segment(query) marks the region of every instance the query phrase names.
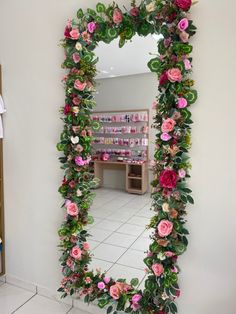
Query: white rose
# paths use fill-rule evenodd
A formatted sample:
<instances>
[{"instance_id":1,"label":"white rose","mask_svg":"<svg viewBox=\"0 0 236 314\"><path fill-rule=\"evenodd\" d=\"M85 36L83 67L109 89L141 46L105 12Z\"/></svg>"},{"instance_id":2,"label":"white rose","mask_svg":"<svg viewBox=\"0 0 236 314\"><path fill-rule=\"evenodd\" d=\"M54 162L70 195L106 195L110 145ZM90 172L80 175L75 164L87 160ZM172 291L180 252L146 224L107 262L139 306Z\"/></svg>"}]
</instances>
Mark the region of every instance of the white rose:
<instances>
[{"instance_id":1,"label":"white rose","mask_svg":"<svg viewBox=\"0 0 236 314\"><path fill-rule=\"evenodd\" d=\"M71 140L71 141L73 144L77 144L79 141L79 137L77 136L73 137L72 135Z\"/></svg>"},{"instance_id":2,"label":"white rose","mask_svg":"<svg viewBox=\"0 0 236 314\"><path fill-rule=\"evenodd\" d=\"M164 212L169 212L169 204L167 203L163 203L162 208Z\"/></svg>"},{"instance_id":3,"label":"white rose","mask_svg":"<svg viewBox=\"0 0 236 314\"><path fill-rule=\"evenodd\" d=\"M72 106L72 111L76 114L80 113L79 112L79 108L74 106L73 108Z\"/></svg>"},{"instance_id":4,"label":"white rose","mask_svg":"<svg viewBox=\"0 0 236 314\"><path fill-rule=\"evenodd\" d=\"M146 4L146 8L147 12L153 12L155 9L156 5L155 1L153 1L147 5Z\"/></svg>"},{"instance_id":5,"label":"white rose","mask_svg":"<svg viewBox=\"0 0 236 314\"><path fill-rule=\"evenodd\" d=\"M78 51L82 50L82 46L80 42L77 42L75 47Z\"/></svg>"}]
</instances>

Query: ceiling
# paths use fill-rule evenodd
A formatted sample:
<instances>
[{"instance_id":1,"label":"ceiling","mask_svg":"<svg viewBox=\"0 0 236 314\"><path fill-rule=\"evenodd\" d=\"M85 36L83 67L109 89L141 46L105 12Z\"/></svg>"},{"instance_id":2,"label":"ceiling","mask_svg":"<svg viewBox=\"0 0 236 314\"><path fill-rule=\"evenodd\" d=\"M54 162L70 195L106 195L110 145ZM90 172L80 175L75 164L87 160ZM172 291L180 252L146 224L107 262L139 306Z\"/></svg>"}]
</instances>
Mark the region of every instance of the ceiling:
<instances>
[{"instance_id":1,"label":"ceiling","mask_svg":"<svg viewBox=\"0 0 236 314\"><path fill-rule=\"evenodd\" d=\"M157 35L150 35L146 37L141 37L137 35L133 37L132 42L128 42L121 48L118 47L119 40L118 38L114 40L109 44L107 44L100 42L98 47L96 48L95 52L99 58L97 66L98 72L97 79L110 78L120 76L124 76L150 72L149 71L147 64L151 57L149 53L157 54L157 41L160 37Z\"/></svg>"}]
</instances>

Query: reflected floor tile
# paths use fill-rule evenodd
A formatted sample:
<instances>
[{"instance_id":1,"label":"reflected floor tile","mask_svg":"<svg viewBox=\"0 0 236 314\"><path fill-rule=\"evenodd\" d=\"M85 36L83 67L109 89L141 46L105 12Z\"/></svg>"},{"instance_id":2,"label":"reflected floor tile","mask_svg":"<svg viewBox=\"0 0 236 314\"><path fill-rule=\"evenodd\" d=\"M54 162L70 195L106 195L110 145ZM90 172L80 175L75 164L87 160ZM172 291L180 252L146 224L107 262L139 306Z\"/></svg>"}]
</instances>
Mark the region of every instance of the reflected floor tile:
<instances>
[{"instance_id":1,"label":"reflected floor tile","mask_svg":"<svg viewBox=\"0 0 236 314\"><path fill-rule=\"evenodd\" d=\"M111 221L112 220L120 222L124 222L123 223L130 219L133 215L133 213L125 212L124 212L121 210L118 211L120 212L115 212L108 217Z\"/></svg>"},{"instance_id":2,"label":"reflected floor tile","mask_svg":"<svg viewBox=\"0 0 236 314\"><path fill-rule=\"evenodd\" d=\"M91 313L83 311L83 310L77 308L73 308L67 313L70 314L91 314Z\"/></svg>"},{"instance_id":3,"label":"reflected floor tile","mask_svg":"<svg viewBox=\"0 0 236 314\"><path fill-rule=\"evenodd\" d=\"M138 278L141 284L141 282L145 275L145 272L141 270L125 266L116 264L108 271L108 275L112 277L117 280L118 279L127 279L128 284L133 278Z\"/></svg>"},{"instance_id":4,"label":"reflected floor tile","mask_svg":"<svg viewBox=\"0 0 236 314\"><path fill-rule=\"evenodd\" d=\"M148 251L150 243L151 243L151 240L149 238L141 237L139 238L135 241L131 247L131 249L138 250L143 252Z\"/></svg>"},{"instance_id":5,"label":"reflected floor tile","mask_svg":"<svg viewBox=\"0 0 236 314\"><path fill-rule=\"evenodd\" d=\"M114 231L118 229L122 224L122 222L119 222L111 220L103 219L105 220L101 220L97 225L96 223L96 228L97 228L110 231Z\"/></svg>"},{"instance_id":6,"label":"reflected floor tile","mask_svg":"<svg viewBox=\"0 0 236 314\"><path fill-rule=\"evenodd\" d=\"M144 227L150 223L150 219L145 217L134 216L127 222L130 224L132 224Z\"/></svg>"},{"instance_id":7,"label":"reflected floor tile","mask_svg":"<svg viewBox=\"0 0 236 314\"><path fill-rule=\"evenodd\" d=\"M101 260L99 259L93 258L89 266L89 267L90 270L94 270L99 269L104 272L108 271L113 265L113 263L106 261Z\"/></svg>"},{"instance_id":8,"label":"reflected floor tile","mask_svg":"<svg viewBox=\"0 0 236 314\"><path fill-rule=\"evenodd\" d=\"M144 208L146 209L142 209L142 210L137 212L136 215L136 216L148 218L152 218L155 214L154 211L151 211L150 208Z\"/></svg>"},{"instance_id":9,"label":"reflected floor tile","mask_svg":"<svg viewBox=\"0 0 236 314\"><path fill-rule=\"evenodd\" d=\"M116 260L118 260L126 250L125 248L114 246L106 244L100 244L94 251L94 257L98 259L104 260L110 262L116 262Z\"/></svg>"},{"instance_id":10,"label":"reflected floor tile","mask_svg":"<svg viewBox=\"0 0 236 314\"><path fill-rule=\"evenodd\" d=\"M91 228L89 231L89 232L91 235L90 239L93 241L94 240L100 242L104 241L110 234L111 236L112 231L111 231L100 229L95 226L96 227Z\"/></svg>"},{"instance_id":11,"label":"reflected floor tile","mask_svg":"<svg viewBox=\"0 0 236 314\"><path fill-rule=\"evenodd\" d=\"M116 231L119 233L127 234L131 235L138 236L142 234L145 228L143 225L143 227L139 226L133 225L127 223L123 225Z\"/></svg>"},{"instance_id":12,"label":"reflected floor tile","mask_svg":"<svg viewBox=\"0 0 236 314\"><path fill-rule=\"evenodd\" d=\"M134 241L138 238L135 236L124 234L118 233L114 233L103 242L109 244L110 244L114 246L118 246L126 248L130 247Z\"/></svg>"},{"instance_id":13,"label":"reflected floor tile","mask_svg":"<svg viewBox=\"0 0 236 314\"><path fill-rule=\"evenodd\" d=\"M90 250L92 251L99 245L100 245L101 242L94 241L92 240L88 240L89 246L90 246Z\"/></svg>"},{"instance_id":14,"label":"reflected floor tile","mask_svg":"<svg viewBox=\"0 0 236 314\"><path fill-rule=\"evenodd\" d=\"M29 301L14 313L19 314L42 314L42 310L43 310L43 314L65 314L70 310L71 306L52 300L48 298L37 295L36 295Z\"/></svg>"},{"instance_id":15,"label":"reflected floor tile","mask_svg":"<svg viewBox=\"0 0 236 314\"><path fill-rule=\"evenodd\" d=\"M110 216L113 212L111 211L100 208L99 209L91 210L91 215L95 217L104 219Z\"/></svg>"},{"instance_id":16,"label":"reflected floor tile","mask_svg":"<svg viewBox=\"0 0 236 314\"><path fill-rule=\"evenodd\" d=\"M0 313L3 314L10 314L18 308L23 304L29 300L34 296L34 293L19 288L12 285L6 284L0 286Z\"/></svg>"},{"instance_id":17,"label":"reflected floor tile","mask_svg":"<svg viewBox=\"0 0 236 314\"><path fill-rule=\"evenodd\" d=\"M141 251L133 250L129 249L129 250L125 252L125 253L117 262L117 264L119 264L123 265L128 266L132 265L132 267L137 268L143 270L144 270L145 266L143 259L144 259L146 255L142 252Z\"/></svg>"}]
</instances>

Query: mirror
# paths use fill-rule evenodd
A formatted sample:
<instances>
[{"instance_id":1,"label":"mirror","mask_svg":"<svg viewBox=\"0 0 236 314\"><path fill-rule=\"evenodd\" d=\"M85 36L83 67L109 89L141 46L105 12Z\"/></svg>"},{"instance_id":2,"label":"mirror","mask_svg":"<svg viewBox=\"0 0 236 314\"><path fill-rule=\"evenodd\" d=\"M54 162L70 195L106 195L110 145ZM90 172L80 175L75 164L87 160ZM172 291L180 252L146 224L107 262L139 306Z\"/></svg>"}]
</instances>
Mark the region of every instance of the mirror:
<instances>
[{"instance_id":1,"label":"mirror","mask_svg":"<svg viewBox=\"0 0 236 314\"><path fill-rule=\"evenodd\" d=\"M96 110L92 115L93 121L99 121L101 127L93 133L92 156L95 177L99 179L99 188L95 189L96 195L90 211L95 223L88 229L91 236L89 242L93 255L91 268L101 268L109 276L116 278L125 278L129 281L133 278L138 278L141 285L145 275L144 253L150 245L149 232L146 228L152 215L151 208L149 159L153 159L154 143L150 134L153 113L149 109L152 102L156 95L156 79L147 66L151 53L156 52L156 39L152 35L142 38L137 35L121 49L118 48L118 38L109 44L102 43L94 50L99 59L97 64L98 72L96 79Z\"/></svg>"}]
</instances>

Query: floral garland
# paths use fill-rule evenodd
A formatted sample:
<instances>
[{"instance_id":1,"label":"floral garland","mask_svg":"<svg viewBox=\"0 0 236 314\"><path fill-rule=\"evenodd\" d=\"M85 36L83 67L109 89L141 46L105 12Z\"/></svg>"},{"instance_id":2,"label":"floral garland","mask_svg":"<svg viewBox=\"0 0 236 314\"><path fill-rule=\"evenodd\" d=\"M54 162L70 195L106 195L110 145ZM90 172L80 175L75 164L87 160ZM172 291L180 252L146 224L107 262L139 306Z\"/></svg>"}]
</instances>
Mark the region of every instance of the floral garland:
<instances>
[{"instance_id":1,"label":"floral garland","mask_svg":"<svg viewBox=\"0 0 236 314\"><path fill-rule=\"evenodd\" d=\"M193 51L188 39L196 33L196 28L190 18L189 10L193 0L142 0L139 6L132 0L131 9L124 12L114 3L107 7L101 3L97 3L96 10L88 9L85 13L80 9L77 13L77 20L68 20L62 44L65 50L64 68L68 69L68 73L64 79L66 96L63 112L64 129L57 147L64 155L59 158L64 170L64 178L59 190L64 200L63 207L66 211L65 219L59 230L61 254L60 260L64 277L59 289L64 297L71 295L83 296L86 303L97 300L99 308L106 308L107 314L116 312L158 314L177 313L176 299L180 294L178 283L179 268L177 264L178 256L184 253L188 243L187 238L188 232L185 226L186 205L193 202L191 191L186 185L190 167L189 159L191 114L188 108L197 100L197 92L191 88L195 82L189 78L192 66L189 54ZM154 176L152 198L152 208L154 215L149 226L153 230L151 243L144 261L147 266L147 277L143 291L137 288L138 280L134 279L128 284L124 278L116 280L99 271L89 271L88 267L91 257L87 240L89 235L85 227L94 220L88 214L94 195L91 190L96 182L90 170L92 131L100 126L89 117L95 107L94 92L97 59L93 51L100 40L108 44L118 36L120 48L137 33L141 36L157 33L164 37L158 42L158 56L150 60L148 64L151 71L156 73L159 81L158 96L153 105L155 109L154 126L157 130L156 139L156 147L153 164Z\"/></svg>"}]
</instances>

